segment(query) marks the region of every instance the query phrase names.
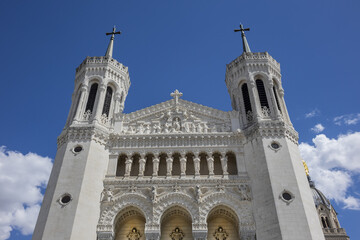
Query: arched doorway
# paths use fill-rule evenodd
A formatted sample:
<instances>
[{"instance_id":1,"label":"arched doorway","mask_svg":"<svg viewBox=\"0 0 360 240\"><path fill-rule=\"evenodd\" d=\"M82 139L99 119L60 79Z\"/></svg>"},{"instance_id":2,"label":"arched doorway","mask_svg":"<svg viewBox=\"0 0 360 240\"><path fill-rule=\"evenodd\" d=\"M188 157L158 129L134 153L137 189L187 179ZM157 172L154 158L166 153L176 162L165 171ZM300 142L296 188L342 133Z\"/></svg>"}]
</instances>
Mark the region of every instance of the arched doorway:
<instances>
[{"instance_id":1,"label":"arched doorway","mask_svg":"<svg viewBox=\"0 0 360 240\"><path fill-rule=\"evenodd\" d=\"M164 212L161 219L161 236L160 240L168 240L172 239L176 240L180 239L185 240L193 240L192 231L192 219L190 214L184 208L177 206L173 206Z\"/></svg>"},{"instance_id":2,"label":"arched doorway","mask_svg":"<svg viewBox=\"0 0 360 240\"><path fill-rule=\"evenodd\" d=\"M134 207L128 207L120 211L116 218L115 223L115 240L123 240L134 239L145 240L145 233L144 235L146 219L144 215L138 208Z\"/></svg>"},{"instance_id":3,"label":"arched doorway","mask_svg":"<svg viewBox=\"0 0 360 240\"><path fill-rule=\"evenodd\" d=\"M239 230L238 232L239 226L238 219L236 213L228 207L221 205L216 207L209 212L207 220L208 227L208 231L207 240L213 240L217 239L220 240L240 240L239 234Z\"/></svg>"}]
</instances>

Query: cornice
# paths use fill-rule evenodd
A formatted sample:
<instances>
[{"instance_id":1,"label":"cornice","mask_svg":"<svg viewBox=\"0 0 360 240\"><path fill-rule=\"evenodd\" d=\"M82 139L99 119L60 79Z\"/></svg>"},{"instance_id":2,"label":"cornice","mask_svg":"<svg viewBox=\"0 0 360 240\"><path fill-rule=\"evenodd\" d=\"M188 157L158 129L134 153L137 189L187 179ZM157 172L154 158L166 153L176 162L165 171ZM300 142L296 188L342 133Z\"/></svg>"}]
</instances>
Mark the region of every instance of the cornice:
<instances>
[{"instance_id":1,"label":"cornice","mask_svg":"<svg viewBox=\"0 0 360 240\"><path fill-rule=\"evenodd\" d=\"M108 139L109 133L97 127L93 126L79 127L81 126L77 127L70 127L66 129L63 130L63 131L58 138L57 141L58 148L65 143L69 141L89 141L91 140L101 144L102 145L106 145Z\"/></svg>"},{"instance_id":2,"label":"cornice","mask_svg":"<svg viewBox=\"0 0 360 240\"><path fill-rule=\"evenodd\" d=\"M267 138L274 138L285 137L297 145L298 145L298 134L293 127L286 124L285 122L281 121L276 121L270 120L272 121L263 121L255 123L247 128L243 130L244 133L246 137L246 141L251 141L256 138L258 137Z\"/></svg>"}]
</instances>

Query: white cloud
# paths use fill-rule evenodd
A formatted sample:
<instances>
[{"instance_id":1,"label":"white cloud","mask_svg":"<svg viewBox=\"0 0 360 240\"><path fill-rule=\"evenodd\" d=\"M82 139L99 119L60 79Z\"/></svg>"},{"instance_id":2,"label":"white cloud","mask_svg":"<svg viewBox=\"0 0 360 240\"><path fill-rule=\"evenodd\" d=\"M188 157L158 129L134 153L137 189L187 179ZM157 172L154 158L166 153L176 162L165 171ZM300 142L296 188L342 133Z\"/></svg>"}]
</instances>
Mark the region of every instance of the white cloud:
<instances>
[{"instance_id":1,"label":"white cloud","mask_svg":"<svg viewBox=\"0 0 360 240\"><path fill-rule=\"evenodd\" d=\"M315 109L310 112L305 114L305 118L311 118L319 115L320 113L321 112L317 109Z\"/></svg>"},{"instance_id":2,"label":"white cloud","mask_svg":"<svg viewBox=\"0 0 360 240\"><path fill-rule=\"evenodd\" d=\"M354 183L353 179L360 174L360 132L356 132L338 136L336 139L331 139L322 133L318 135L312 140L314 145L311 145L307 143L301 143L299 147L302 156L309 166L310 174L316 185L327 197L334 200L345 208L350 209L360 210L360 199L355 196L350 190Z\"/></svg>"},{"instance_id":3,"label":"white cloud","mask_svg":"<svg viewBox=\"0 0 360 240\"><path fill-rule=\"evenodd\" d=\"M319 123L320 124L317 124L312 128L311 129L313 132L318 133L322 132L325 128L323 125Z\"/></svg>"},{"instance_id":4,"label":"white cloud","mask_svg":"<svg viewBox=\"0 0 360 240\"><path fill-rule=\"evenodd\" d=\"M356 113L358 114L350 114L338 116L333 119L334 123L337 125L343 125L341 124L350 125L354 125L360 122L360 113Z\"/></svg>"},{"instance_id":5,"label":"white cloud","mask_svg":"<svg viewBox=\"0 0 360 240\"><path fill-rule=\"evenodd\" d=\"M22 234L27 235L32 233L34 228L39 211L43 196L40 189L45 187L47 183L52 166L51 158L40 156L34 153L23 154L18 152L7 150L3 145L0 149L0 212L0 240L8 239L12 230L15 229L19 230Z\"/></svg>"}]
</instances>

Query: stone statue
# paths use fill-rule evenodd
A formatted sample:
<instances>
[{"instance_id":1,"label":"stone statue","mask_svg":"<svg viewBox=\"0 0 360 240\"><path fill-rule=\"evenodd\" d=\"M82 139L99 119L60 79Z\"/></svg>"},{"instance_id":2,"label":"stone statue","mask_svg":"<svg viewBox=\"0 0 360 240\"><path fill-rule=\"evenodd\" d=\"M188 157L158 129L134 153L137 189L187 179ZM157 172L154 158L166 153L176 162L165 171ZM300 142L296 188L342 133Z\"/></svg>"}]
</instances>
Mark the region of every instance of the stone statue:
<instances>
[{"instance_id":1,"label":"stone statue","mask_svg":"<svg viewBox=\"0 0 360 240\"><path fill-rule=\"evenodd\" d=\"M177 132L181 131L181 128L180 121L179 117L175 117L177 118L174 118L172 128L173 126L173 131Z\"/></svg>"},{"instance_id":2,"label":"stone statue","mask_svg":"<svg viewBox=\"0 0 360 240\"><path fill-rule=\"evenodd\" d=\"M153 202L157 202L157 190L156 186L152 186L151 193L151 199Z\"/></svg>"},{"instance_id":3,"label":"stone statue","mask_svg":"<svg viewBox=\"0 0 360 240\"><path fill-rule=\"evenodd\" d=\"M196 191L195 195L196 193L196 199L198 203L201 202L201 195L202 195L200 186L198 185L197 184L196 188L195 192Z\"/></svg>"},{"instance_id":4,"label":"stone statue","mask_svg":"<svg viewBox=\"0 0 360 240\"><path fill-rule=\"evenodd\" d=\"M221 157L221 162L224 176L225 175L229 174L228 173L228 166L227 164L228 160L226 156L225 157Z\"/></svg>"},{"instance_id":5,"label":"stone statue","mask_svg":"<svg viewBox=\"0 0 360 240\"><path fill-rule=\"evenodd\" d=\"M160 162L159 158L155 157L153 159L153 176L157 176L158 175L159 165L159 160Z\"/></svg>"},{"instance_id":6,"label":"stone statue","mask_svg":"<svg viewBox=\"0 0 360 240\"><path fill-rule=\"evenodd\" d=\"M211 156L207 158L208 165L209 175L213 175L214 173L214 161L213 156L212 158Z\"/></svg>"},{"instance_id":7,"label":"stone statue","mask_svg":"<svg viewBox=\"0 0 360 240\"><path fill-rule=\"evenodd\" d=\"M113 194L110 188L106 188L108 189L103 189L102 193L101 194L101 202L111 202L112 200Z\"/></svg>"},{"instance_id":8,"label":"stone statue","mask_svg":"<svg viewBox=\"0 0 360 240\"><path fill-rule=\"evenodd\" d=\"M132 162L132 158L131 160L130 158L126 160L125 163L126 164L125 169L125 176L129 176L131 171Z\"/></svg>"},{"instance_id":9,"label":"stone statue","mask_svg":"<svg viewBox=\"0 0 360 240\"><path fill-rule=\"evenodd\" d=\"M144 175L145 167L146 160L145 157L141 157L139 161L139 176L143 176Z\"/></svg>"},{"instance_id":10,"label":"stone statue","mask_svg":"<svg viewBox=\"0 0 360 240\"><path fill-rule=\"evenodd\" d=\"M185 157L181 157L180 160L181 175L186 175L186 163L187 161Z\"/></svg>"},{"instance_id":11,"label":"stone statue","mask_svg":"<svg viewBox=\"0 0 360 240\"><path fill-rule=\"evenodd\" d=\"M195 175L199 175L200 173L200 158L196 157L195 157L193 161L194 161Z\"/></svg>"},{"instance_id":12,"label":"stone statue","mask_svg":"<svg viewBox=\"0 0 360 240\"><path fill-rule=\"evenodd\" d=\"M156 133L161 133L161 130L160 123L155 123L153 127L153 132Z\"/></svg>"},{"instance_id":13,"label":"stone statue","mask_svg":"<svg viewBox=\"0 0 360 240\"><path fill-rule=\"evenodd\" d=\"M169 159L168 157L166 161L167 163L167 176L171 176L172 174L172 169L173 165L172 167L173 160L170 156Z\"/></svg>"}]
</instances>

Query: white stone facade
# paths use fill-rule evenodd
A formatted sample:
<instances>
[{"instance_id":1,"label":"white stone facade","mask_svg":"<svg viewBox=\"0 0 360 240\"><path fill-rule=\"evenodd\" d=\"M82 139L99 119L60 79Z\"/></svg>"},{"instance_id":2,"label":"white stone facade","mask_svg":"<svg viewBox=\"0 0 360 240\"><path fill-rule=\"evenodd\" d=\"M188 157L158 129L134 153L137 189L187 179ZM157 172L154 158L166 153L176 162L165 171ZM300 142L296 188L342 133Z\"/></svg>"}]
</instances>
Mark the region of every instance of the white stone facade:
<instances>
[{"instance_id":1,"label":"white stone facade","mask_svg":"<svg viewBox=\"0 0 360 240\"><path fill-rule=\"evenodd\" d=\"M100 57L86 58L76 71L73 101L65 128L58 139L58 151L35 231L32 239L82 239L105 240L140 239L154 240L163 239L223 239L232 240L309 239L320 240L324 238L309 186L298 150L298 136L291 123L287 111L281 82L280 65L267 53L245 53L226 66L226 82L234 111L225 112L181 99L182 93L176 90L168 101L128 114L122 113L130 82L128 69L110 57Z\"/></svg>"}]
</instances>

